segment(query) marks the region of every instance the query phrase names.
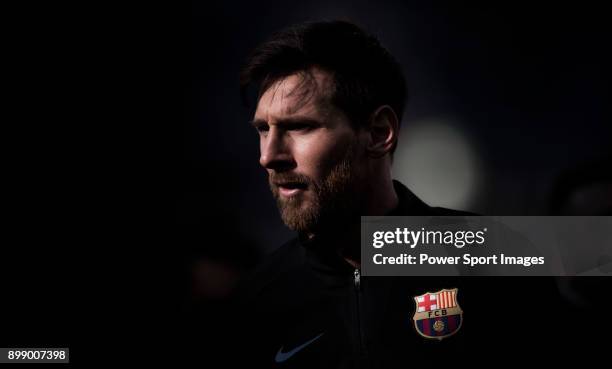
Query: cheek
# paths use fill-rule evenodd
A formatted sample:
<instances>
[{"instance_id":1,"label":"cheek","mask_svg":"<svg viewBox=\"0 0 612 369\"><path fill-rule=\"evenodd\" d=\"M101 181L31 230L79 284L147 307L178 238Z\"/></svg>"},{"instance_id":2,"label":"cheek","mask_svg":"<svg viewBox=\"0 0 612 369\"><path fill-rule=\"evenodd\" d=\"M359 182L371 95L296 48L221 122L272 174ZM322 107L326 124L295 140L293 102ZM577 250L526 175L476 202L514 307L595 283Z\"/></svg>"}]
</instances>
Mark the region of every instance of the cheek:
<instances>
[{"instance_id":1,"label":"cheek","mask_svg":"<svg viewBox=\"0 0 612 369\"><path fill-rule=\"evenodd\" d=\"M321 180L331 169L336 164L344 157L352 136L348 135L337 136L329 135L313 135L312 137L296 142L294 156L298 164L298 171L316 180Z\"/></svg>"}]
</instances>

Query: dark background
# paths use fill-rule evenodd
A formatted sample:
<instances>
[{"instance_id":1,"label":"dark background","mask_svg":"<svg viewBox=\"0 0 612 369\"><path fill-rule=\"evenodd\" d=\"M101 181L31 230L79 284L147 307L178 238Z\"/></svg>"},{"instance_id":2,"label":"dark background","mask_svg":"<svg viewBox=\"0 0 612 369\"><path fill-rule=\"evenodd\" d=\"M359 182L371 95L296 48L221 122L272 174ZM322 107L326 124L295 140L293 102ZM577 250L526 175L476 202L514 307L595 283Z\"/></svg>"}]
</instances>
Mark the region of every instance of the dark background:
<instances>
[{"instance_id":1,"label":"dark background","mask_svg":"<svg viewBox=\"0 0 612 369\"><path fill-rule=\"evenodd\" d=\"M240 105L237 73L250 50L276 30L296 22L340 18L352 20L376 35L403 65L411 96L403 122L401 139L406 151L398 151L394 172L428 203L495 215L608 214L612 131L610 123L609 46L610 32L604 8L593 1L548 5L507 3L364 1L255 2L205 1L189 3L95 4L30 4L6 10L10 85L5 140L6 221L2 260L2 346L71 346L74 362L100 357L111 343L121 348L115 355L134 359L129 346L148 353L154 348L192 344L193 352L224 330L227 299L237 280L263 256L291 237L280 221L266 182L265 171L259 167L257 134L247 124L253 111Z\"/></svg>"}]
</instances>

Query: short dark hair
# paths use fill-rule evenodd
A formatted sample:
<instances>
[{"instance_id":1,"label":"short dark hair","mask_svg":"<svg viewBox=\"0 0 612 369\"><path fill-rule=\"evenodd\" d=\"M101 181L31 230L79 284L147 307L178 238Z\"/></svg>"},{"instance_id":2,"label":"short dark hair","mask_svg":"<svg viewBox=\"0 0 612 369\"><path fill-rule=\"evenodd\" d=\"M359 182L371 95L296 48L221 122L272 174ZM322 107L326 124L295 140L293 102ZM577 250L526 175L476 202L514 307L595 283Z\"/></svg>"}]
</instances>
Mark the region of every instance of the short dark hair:
<instances>
[{"instance_id":1,"label":"short dark hair","mask_svg":"<svg viewBox=\"0 0 612 369\"><path fill-rule=\"evenodd\" d=\"M338 20L298 24L278 32L252 52L242 70L240 78L241 91L245 104L248 88L253 85L259 87L258 98L275 82L296 72L307 71L314 66L332 74L335 88L331 96L332 103L346 114L354 126L366 125L371 114L381 105L389 105L401 121L407 95L405 79L399 64L377 39L350 22Z\"/></svg>"}]
</instances>

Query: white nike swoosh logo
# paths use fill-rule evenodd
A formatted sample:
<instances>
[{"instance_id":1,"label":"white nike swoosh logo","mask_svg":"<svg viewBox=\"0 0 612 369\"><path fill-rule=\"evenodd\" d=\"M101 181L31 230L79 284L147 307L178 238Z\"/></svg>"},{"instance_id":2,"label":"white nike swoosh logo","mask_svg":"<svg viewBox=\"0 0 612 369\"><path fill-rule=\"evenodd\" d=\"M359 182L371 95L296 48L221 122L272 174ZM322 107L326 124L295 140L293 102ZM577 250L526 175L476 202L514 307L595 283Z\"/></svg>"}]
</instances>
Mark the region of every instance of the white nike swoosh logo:
<instances>
[{"instance_id":1,"label":"white nike swoosh logo","mask_svg":"<svg viewBox=\"0 0 612 369\"><path fill-rule=\"evenodd\" d=\"M321 337L324 333L324 332L317 336L288 352L281 352L283 351L283 347L281 347L275 357L275 361L278 363L284 362L295 354L303 349Z\"/></svg>"}]
</instances>

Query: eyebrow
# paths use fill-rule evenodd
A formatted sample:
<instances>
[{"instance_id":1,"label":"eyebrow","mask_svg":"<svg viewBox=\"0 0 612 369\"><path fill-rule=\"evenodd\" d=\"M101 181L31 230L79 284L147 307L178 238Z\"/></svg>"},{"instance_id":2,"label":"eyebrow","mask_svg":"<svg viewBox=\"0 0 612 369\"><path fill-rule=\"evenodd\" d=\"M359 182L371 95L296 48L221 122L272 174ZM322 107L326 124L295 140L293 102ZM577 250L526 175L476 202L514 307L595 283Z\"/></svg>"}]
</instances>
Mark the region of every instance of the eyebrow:
<instances>
[{"instance_id":1,"label":"eyebrow","mask_svg":"<svg viewBox=\"0 0 612 369\"><path fill-rule=\"evenodd\" d=\"M296 117L292 117L281 119L277 121L276 125L281 126L288 126L301 124L322 125L322 122L316 119L308 117L302 117L298 116ZM255 119L249 123L256 128L264 125L268 125L268 122L262 119Z\"/></svg>"}]
</instances>

